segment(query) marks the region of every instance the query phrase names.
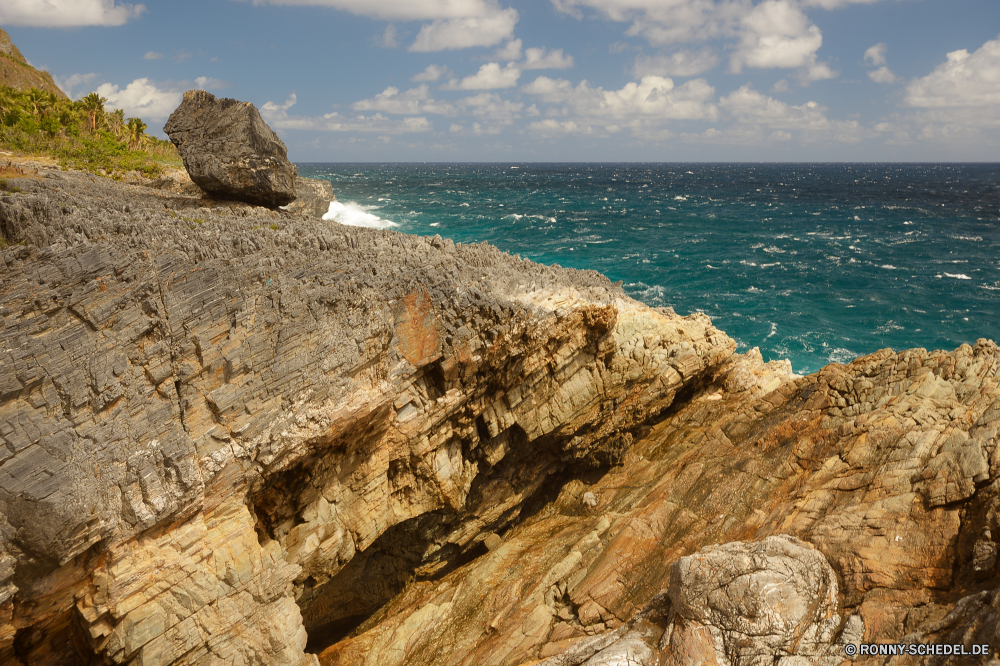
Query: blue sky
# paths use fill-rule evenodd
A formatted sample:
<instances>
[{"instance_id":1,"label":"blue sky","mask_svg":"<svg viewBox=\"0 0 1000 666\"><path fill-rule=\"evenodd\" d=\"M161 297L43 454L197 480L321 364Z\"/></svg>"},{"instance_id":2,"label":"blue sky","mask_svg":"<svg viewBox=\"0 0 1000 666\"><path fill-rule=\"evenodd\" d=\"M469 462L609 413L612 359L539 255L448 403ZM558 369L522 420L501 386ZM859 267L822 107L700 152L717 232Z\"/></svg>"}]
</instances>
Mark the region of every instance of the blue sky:
<instances>
[{"instance_id":1,"label":"blue sky","mask_svg":"<svg viewBox=\"0 0 1000 666\"><path fill-rule=\"evenodd\" d=\"M293 161L997 161L1000 157L1000 6L996 0L279 0L170 0L128 4L112 0L3 0L0 23L32 64L48 70L73 98L96 89L114 107L143 118L157 134L184 90L196 88L254 103L287 144Z\"/></svg>"}]
</instances>

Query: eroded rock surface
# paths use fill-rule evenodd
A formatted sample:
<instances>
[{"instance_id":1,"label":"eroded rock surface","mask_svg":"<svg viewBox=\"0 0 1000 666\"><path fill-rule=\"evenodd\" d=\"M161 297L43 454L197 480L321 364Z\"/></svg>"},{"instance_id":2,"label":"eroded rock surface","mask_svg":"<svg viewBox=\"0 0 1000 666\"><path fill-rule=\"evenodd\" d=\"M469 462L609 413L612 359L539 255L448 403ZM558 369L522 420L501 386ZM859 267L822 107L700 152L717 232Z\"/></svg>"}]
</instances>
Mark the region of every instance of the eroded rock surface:
<instances>
[{"instance_id":1,"label":"eroded rock surface","mask_svg":"<svg viewBox=\"0 0 1000 666\"><path fill-rule=\"evenodd\" d=\"M711 656L718 663L730 662L734 666L789 664L804 660L808 663L836 665L843 659L843 648L832 644L841 624L836 576L823 554L797 539L780 534L749 544L738 542L709 547L695 554L680 558L672 567L668 592L673 613L673 625L661 639L660 646L669 653L671 663L684 664Z\"/></svg>"},{"instance_id":2,"label":"eroded rock surface","mask_svg":"<svg viewBox=\"0 0 1000 666\"><path fill-rule=\"evenodd\" d=\"M795 377L784 363L763 364L756 353L735 357L698 392L636 438L618 466L602 476L571 479L550 503L503 534L502 543L480 558L436 581L416 581L344 640L320 654L321 664L546 664L550 666L632 664L787 664L840 663L842 644L914 642L1000 645L996 621L1000 607L1000 575L994 554L1000 519L1000 388L997 384L1000 348L983 339L950 352L883 351L803 377ZM806 550L794 557L778 554L787 583L766 584L774 566L749 553L783 534L780 551ZM855 663L991 663L988 657L895 657L859 657ZM738 541L752 572L739 584L730 546L706 547ZM816 604L790 603L795 594Z\"/></svg>"},{"instance_id":3,"label":"eroded rock surface","mask_svg":"<svg viewBox=\"0 0 1000 666\"><path fill-rule=\"evenodd\" d=\"M544 499L549 480L621 455L636 428L691 393L730 358L735 344L701 315L682 317L638 305L598 273L540 266L489 247L351 227L236 203L226 205L54 170L39 181L16 181L23 192L0 200L0 229L4 237L0 314L0 662L30 664L314 664L305 644L315 636L336 639L415 581L441 580L484 551L507 559L506 533ZM411 629L447 616L450 602L442 600L411 620Z\"/></svg>"},{"instance_id":4,"label":"eroded rock surface","mask_svg":"<svg viewBox=\"0 0 1000 666\"><path fill-rule=\"evenodd\" d=\"M997 536L1000 532L1000 349L987 339L949 351L882 351L799 378L785 361L764 362L756 350L734 356L734 343L701 315L683 317L637 304L597 273L540 266L490 248L334 224L282 211L196 199L56 171L16 183L24 192L0 199L0 230L5 241L0 284L0 664L338 664L356 666L690 664L797 666L840 663L844 644L904 642L999 645L1000 577ZM993 657L858 657L859 664L991 664Z\"/></svg>"},{"instance_id":5,"label":"eroded rock surface","mask_svg":"<svg viewBox=\"0 0 1000 666\"><path fill-rule=\"evenodd\" d=\"M272 208L289 204L296 199L295 181L297 170L287 158L287 149L279 137L270 129L252 104L227 98L219 99L204 90L192 90L185 93L181 104L169 118L163 129L179 151L192 181L210 195L247 202Z\"/></svg>"},{"instance_id":6,"label":"eroded rock surface","mask_svg":"<svg viewBox=\"0 0 1000 666\"><path fill-rule=\"evenodd\" d=\"M304 214L312 217L321 218L329 212L330 203L336 199L332 184L329 180L297 177L295 181L296 200L284 208L290 212Z\"/></svg>"}]
</instances>

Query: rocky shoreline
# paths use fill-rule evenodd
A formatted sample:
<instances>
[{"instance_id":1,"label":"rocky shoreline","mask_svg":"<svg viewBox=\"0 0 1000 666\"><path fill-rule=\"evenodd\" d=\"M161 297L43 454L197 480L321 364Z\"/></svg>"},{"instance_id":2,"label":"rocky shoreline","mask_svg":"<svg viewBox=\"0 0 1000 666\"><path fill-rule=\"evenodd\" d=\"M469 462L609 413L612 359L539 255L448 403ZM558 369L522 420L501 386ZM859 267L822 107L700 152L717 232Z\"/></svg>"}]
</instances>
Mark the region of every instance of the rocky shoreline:
<instances>
[{"instance_id":1,"label":"rocky shoreline","mask_svg":"<svg viewBox=\"0 0 1000 666\"><path fill-rule=\"evenodd\" d=\"M801 378L786 364L743 353L702 314L683 317L636 303L599 273L536 265L488 246L336 225L306 214L125 184L41 166L38 177L10 180L21 192L0 197L2 253L0 316L0 662L16 664L620 664L840 664L847 644L909 640L1000 646L997 546L992 535L1000 533L1000 348L985 339L950 352L884 351ZM991 657L858 657L859 663L991 663Z\"/></svg>"}]
</instances>

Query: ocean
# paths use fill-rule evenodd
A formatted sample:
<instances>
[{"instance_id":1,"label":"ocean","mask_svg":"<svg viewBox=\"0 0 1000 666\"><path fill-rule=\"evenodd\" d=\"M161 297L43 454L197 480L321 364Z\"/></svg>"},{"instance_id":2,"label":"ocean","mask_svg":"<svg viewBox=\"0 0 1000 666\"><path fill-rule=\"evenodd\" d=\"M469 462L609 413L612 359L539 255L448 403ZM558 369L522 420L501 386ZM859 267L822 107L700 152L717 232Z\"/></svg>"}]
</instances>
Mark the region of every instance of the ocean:
<instances>
[{"instance_id":1,"label":"ocean","mask_svg":"<svg viewBox=\"0 0 1000 666\"><path fill-rule=\"evenodd\" d=\"M765 360L788 358L797 373L813 372L831 362L844 363L882 348L951 349L982 337L1000 340L1000 164L308 164L298 164L300 176L330 180L338 197L326 218L339 223L442 236L461 243L486 241L536 262L599 270L613 281L622 280L627 294L652 306L671 306L680 314L703 312L738 343L740 352L758 346Z\"/></svg>"}]
</instances>

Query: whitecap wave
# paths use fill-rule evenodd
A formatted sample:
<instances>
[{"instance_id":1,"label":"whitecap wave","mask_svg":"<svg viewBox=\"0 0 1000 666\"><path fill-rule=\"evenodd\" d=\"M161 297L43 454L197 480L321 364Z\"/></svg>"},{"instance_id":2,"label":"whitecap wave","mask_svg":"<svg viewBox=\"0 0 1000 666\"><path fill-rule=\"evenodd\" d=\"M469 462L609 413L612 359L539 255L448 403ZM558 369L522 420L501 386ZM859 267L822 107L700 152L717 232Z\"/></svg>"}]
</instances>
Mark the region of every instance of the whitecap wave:
<instances>
[{"instance_id":1,"label":"whitecap wave","mask_svg":"<svg viewBox=\"0 0 1000 666\"><path fill-rule=\"evenodd\" d=\"M337 201L332 201L329 206L328 212L322 216L322 220L333 221L346 226L353 226L380 229L387 229L399 226L397 223L383 219L367 211L364 207L350 202L344 203Z\"/></svg>"},{"instance_id":2,"label":"whitecap wave","mask_svg":"<svg viewBox=\"0 0 1000 666\"><path fill-rule=\"evenodd\" d=\"M951 278L963 280L971 280L971 277L964 274L952 274L945 272L944 275Z\"/></svg>"},{"instance_id":3,"label":"whitecap wave","mask_svg":"<svg viewBox=\"0 0 1000 666\"><path fill-rule=\"evenodd\" d=\"M853 351L843 348L836 348L831 352L829 353L828 358L831 363L847 364L854 360L858 355Z\"/></svg>"}]
</instances>

